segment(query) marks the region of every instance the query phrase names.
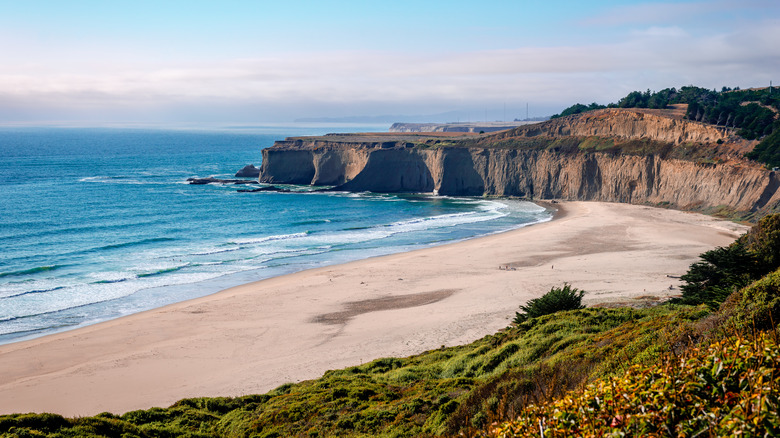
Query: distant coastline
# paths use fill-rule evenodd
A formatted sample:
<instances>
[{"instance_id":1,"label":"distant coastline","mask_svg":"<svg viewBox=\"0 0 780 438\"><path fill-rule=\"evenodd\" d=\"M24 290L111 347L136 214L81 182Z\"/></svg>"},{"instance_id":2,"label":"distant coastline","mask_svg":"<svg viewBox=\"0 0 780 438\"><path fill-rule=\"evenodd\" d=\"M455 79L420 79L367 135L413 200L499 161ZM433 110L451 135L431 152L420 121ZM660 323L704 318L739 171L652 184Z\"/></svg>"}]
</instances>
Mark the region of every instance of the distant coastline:
<instances>
[{"instance_id":1,"label":"distant coastline","mask_svg":"<svg viewBox=\"0 0 780 438\"><path fill-rule=\"evenodd\" d=\"M389 128L389 132L457 132L486 133L507 130L523 126L530 124L539 123L538 121L522 121L500 122L479 122L445 123L410 123L396 122Z\"/></svg>"}]
</instances>

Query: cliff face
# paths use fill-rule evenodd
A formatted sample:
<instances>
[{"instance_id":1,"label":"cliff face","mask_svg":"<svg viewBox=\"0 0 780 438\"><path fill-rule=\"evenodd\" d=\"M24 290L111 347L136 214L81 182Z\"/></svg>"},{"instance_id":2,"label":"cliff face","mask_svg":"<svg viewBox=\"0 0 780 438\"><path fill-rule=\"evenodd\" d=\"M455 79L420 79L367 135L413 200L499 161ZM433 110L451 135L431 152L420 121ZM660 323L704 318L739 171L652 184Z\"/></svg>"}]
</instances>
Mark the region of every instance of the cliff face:
<instances>
[{"instance_id":1,"label":"cliff face","mask_svg":"<svg viewBox=\"0 0 780 438\"><path fill-rule=\"evenodd\" d=\"M498 134L496 138L529 137L543 136L548 137L574 136L579 137L596 136L623 139L650 139L655 141L668 142L676 145L687 142L698 143L715 143L719 140L724 141L730 140L731 132L726 128L651 114L640 111L632 111L621 109L605 109L596 111L587 112L576 116L554 119L547 122L517 128Z\"/></svg>"},{"instance_id":2,"label":"cliff face","mask_svg":"<svg viewBox=\"0 0 780 438\"><path fill-rule=\"evenodd\" d=\"M357 147L351 150L345 149L286 151L264 150L262 182L281 183L336 185L338 190L388 192L436 192L442 195L483 195L516 196L539 199L591 200L649 204L668 203L683 209L727 206L742 211L753 211L780 201L780 182L775 173L756 168L722 164L701 164L680 160L666 160L653 156L613 156L601 153L566 155L548 151L525 151L471 148L444 148L433 150L400 147L387 149Z\"/></svg>"},{"instance_id":3,"label":"cliff face","mask_svg":"<svg viewBox=\"0 0 780 438\"><path fill-rule=\"evenodd\" d=\"M714 147L717 140L728 143L731 133L722 129L644 114L614 115L601 111L586 117L561 119L459 142L455 141L421 143L419 137L410 142L398 138L383 142L367 141L359 137L330 141L325 137L278 142L273 148L263 150L261 182L327 185L335 185L337 190L388 192L434 192L444 195L481 195L516 196L534 199L590 200L648 204L666 204L683 209L703 209L722 206L745 212L777 207L780 202L780 179L776 173L739 159L718 164L663 158L657 155L629 155L599 152L560 152L552 148L512 148L495 146L501 141L512 138L541 137L549 141L568 136L663 140L673 144L699 142L699 147Z\"/></svg>"}]
</instances>

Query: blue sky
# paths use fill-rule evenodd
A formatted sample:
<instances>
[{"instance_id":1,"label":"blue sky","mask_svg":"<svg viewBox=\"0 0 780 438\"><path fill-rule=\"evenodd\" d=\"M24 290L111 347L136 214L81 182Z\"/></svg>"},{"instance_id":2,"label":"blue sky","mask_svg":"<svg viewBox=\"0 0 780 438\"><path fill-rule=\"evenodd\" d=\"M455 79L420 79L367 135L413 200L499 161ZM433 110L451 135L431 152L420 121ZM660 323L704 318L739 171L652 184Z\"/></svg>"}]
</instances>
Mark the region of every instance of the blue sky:
<instances>
[{"instance_id":1,"label":"blue sky","mask_svg":"<svg viewBox=\"0 0 780 438\"><path fill-rule=\"evenodd\" d=\"M10 1L0 0L0 123L173 123L243 123L286 122L297 118L395 114L432 114L457 110L459 118L476 120L524 117L527 103L532 115L550 115L575 102L611 103L632 90L659 89L693 84L706 87L765 86L772 80L780 82L780 11L779 2L762 0L686 2L620 1L405 1L383 2L345 1Z\"/></svg>"}]
</instances>

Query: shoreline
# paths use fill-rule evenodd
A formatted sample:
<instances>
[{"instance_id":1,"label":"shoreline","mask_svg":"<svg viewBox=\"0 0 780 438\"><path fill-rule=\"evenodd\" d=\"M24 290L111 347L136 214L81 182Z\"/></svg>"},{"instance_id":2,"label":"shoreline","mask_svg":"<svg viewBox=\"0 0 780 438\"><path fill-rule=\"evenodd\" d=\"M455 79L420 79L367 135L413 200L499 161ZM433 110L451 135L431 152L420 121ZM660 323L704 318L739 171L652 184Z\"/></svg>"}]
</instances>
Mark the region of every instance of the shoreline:
<instances>
[{"instance_id":1,"label":"shoreline","mask_svg":"<svg viewBox=\"0 0 780 438\"><path fill-rule=\"evenodd\" d=\"M69 416L93 415L105 411L116 413L167 405L186 397L236 396L266 392L282 384L320 377L327 370L360 364L380 357L405 356L440 347L468 343L507 326L520 304L566 282L586 291L585 303L591 305L652 295L662 297L678 293L678 280L666 276L681 274L704 251L729 243L748 227L698 214L635 205L581 202L561 202L542 206L557 208L553 220L518 229L444 245L312 269L230 288L218 293L70 331L0 346L0 413L53 412Z\"/></svg>"},{"instance_id":2,"label":"shoreline","mask_svg":"<svg viewBox=\"0 0 780 438\"><path fill-rule=\"evenodd\" d=\"M0 346L25 341L78 329L177 303L211 295L233 287L306 270L346 263L359 260L421 249L495 234L550 220L554 211L549 205L544 206L523 199L481 199L473 198L462 198L475 204L506 204L496 210L507 210L507 217L529 208L520 204L526 204L545 217L528 218L511 220L496 226L487 225L484 229L467 231L464 236L441 235L435 238L424 236L414 240L403 242L395 235L402 236L408 231L398 230L390 232L387 239L377 240L374 245L370 236L358 236L357 245L350 243L350 238L343 242L332 242L326 237L343 233L352 233L352 229L314 229L295 230L287 234L282 230L257 237L258 241L286 241L288 237L317 238L325 231L326 247L322 252L316 244L310 244L311 254L306 254L307 247L292 248L292 251L270 249L271 254L254 266L234 271L209 273L206 279L155 285L140 285L129 292L107 300L97 300L78 305L40 314L65 314L54 318L53 325L34 325L39 315L30 314L33 326L28 330L9 331L0 335ZM223 248L206 246L199 254L185 254L183 259L175 262L210 265L209 261L197 260L195 256L221 253ZM356 228L356 233L384 229L379 225L373 224L364 228ZM124 286L136 280L131 276L115 282ZM438 227L412 230L410 234L430 232ZM400 224L417 222L403 219L389 224L390 228ZM361 238L366 238L369 245L360 249ZM448 215L435 215L424 218L437 220ZM481 209L473 209L468 213L480 215ZM431 194L410 194L428 199ZM26 314L12 319L26 320ZM232 236L225 236L225 240L232 243ZM495 217L483 222L491 225ZM142 275L156 278L156 273ZM77 314L72 318L68 319L68 313ZM101 282L112 283L116 280L110 279ZM167 275L166 268L161 266L161 271ZM238 238L238 242L245 242L244 238ZM458 225L449 227L456 231ZM342 248L334 250L330 245ZM444 199L456 199L448 197L437 197ZM85 317L78 318L79 313Z\"/></svg>"}]
</instances>

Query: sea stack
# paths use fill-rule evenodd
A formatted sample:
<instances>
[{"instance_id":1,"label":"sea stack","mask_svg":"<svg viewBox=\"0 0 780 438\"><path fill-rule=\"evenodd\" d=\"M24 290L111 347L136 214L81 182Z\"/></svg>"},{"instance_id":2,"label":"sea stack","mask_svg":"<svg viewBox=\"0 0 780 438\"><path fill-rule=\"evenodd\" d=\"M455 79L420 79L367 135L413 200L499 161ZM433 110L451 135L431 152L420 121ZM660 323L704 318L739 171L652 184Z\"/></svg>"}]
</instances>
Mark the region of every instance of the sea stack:
<instances>
[{"instance_id":1,"label":"sea stack","mask_svg":"<svg viewBox=\"0 0 780 438\"><path fill-rule=\"evenodd\" d=\"M253 164L248 164L238 171L234 176L237 177L258 178L260 174L260 169L255 167Z\"/></svg>"}]
</instances>

